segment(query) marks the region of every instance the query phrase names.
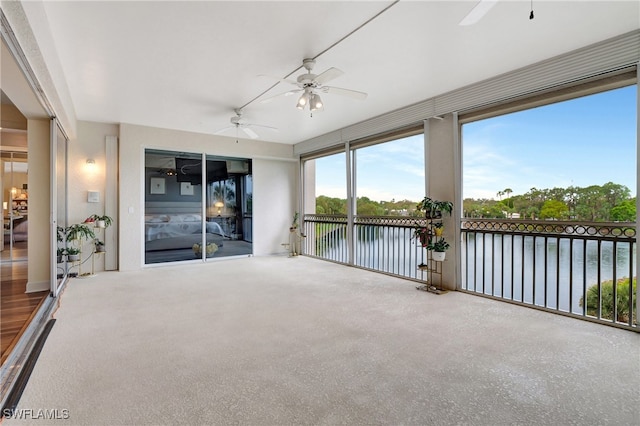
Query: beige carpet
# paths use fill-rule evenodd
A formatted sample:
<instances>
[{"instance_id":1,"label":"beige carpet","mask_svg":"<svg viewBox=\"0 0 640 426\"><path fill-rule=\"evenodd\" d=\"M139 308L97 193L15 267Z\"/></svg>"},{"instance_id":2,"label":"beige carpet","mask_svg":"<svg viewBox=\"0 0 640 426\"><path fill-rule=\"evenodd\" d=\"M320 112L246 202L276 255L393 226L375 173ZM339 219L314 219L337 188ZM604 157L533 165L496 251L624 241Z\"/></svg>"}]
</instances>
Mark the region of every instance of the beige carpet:
<instances>
[{"instance_id":1,"label":"beige carpet","mask_svg":"<svg viewBox=\"0 0 640 426\"><path fill-rule=\"evenodd\" d=\"M493 425L539 424L554 425L636 424L640 416L640 334L629 332L454 292L441 296L417 291L413 282L303 257L257 257L221 261L208 264L162 267L127 273L101 273L97 278L71 281L56 315L57 320L17 409L22 410L55 410L68 420L9 420L5 424L106 424L217 424L268 425L329 424L447 425L456 424Z\"/></svg>"}]
</instances>

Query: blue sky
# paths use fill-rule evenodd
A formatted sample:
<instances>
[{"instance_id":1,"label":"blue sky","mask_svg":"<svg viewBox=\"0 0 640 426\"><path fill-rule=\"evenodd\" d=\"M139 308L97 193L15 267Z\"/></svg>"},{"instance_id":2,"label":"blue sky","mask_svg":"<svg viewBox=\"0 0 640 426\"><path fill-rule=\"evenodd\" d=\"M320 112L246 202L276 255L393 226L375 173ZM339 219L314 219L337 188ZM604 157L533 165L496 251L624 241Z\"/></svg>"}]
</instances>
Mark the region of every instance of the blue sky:
<instances>
[{"instance_id":1,"label":"blue sky","mask_svg":"<svg viewBox=\"0 0 640 426\"><path fill-rule=\"evenodd\" d=\"M514 195L524 194L534 187L540 189L557 187L601 185L610 181L627 186L631 191L632 195L636 195L636 85L623 88L463 125L463 197L468 198L497 198L497 192L511 187Z\"/></svg>"},{"instance_id":2,"label":"blue sky","mask_svg":"<svg viewBox=\"0 0 640 426\"><path fill-rule=\"evenodd\" d=\"M422 134L391 142L363 148L357 150L357 178L358 197L365 196L376 201L389 201L393 199L397 201L405 199L419 201L424 197L425 190L424 183L424 148ZM316 163L316 195L326 195L331 197L346 198L346 170L344 154L337 154L330 157L318 159Z\"/></svg>"},{"instance_id":3,"label":"blue sky","mask_svg":"<svg viewBox=\"0 0 640 426\"><path fill-rule=\"evenodd\" d=\"M498 199L496 193L510 187L515 195L524 194L534 187L541 189L557 187L600 185L610 181L628 186L632 195L636 195L636 85L463 125L463 197ZM424 183L422 134L409 138L358 150L358 196L366 196L376 201L409 199L418 201L424 197ZM316 160L317 195L346 198L345 169L344 153Z\"/></svg>"}]
</instances>

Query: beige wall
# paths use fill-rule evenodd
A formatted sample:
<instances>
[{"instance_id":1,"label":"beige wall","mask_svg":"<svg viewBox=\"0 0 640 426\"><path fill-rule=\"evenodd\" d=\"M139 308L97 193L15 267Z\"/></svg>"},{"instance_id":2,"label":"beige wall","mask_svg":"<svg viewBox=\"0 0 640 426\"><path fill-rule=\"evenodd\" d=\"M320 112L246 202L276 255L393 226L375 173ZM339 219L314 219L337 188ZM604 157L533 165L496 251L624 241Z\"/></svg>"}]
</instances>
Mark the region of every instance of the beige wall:
<instances>
[{"instance_id":1,"label":"beige wall","mask_svg":"<svg viewBox=\"0 0 640 426\"><path fill-rule=\"evenodd\" d=\"M80 223L93 214L104 215L106 164L106 136L118 136L120 125L80 121L77 124L77 139L71 140L68 145L68 216L69 224ZM94 272L104 271L104 256L97 256L94 260ZM100 198L99 203L89 203L87 198L89 190L99 192ZM93 248L90 242L85 242L83 249L83 260ZM90 272L91 262L87 262L83 267L82 272ZM95 166L89 166L86 162L87 159L95 159ZM97 237L104 241L104 231L98 231ZM110 250L107 245L106 250Z\"/></svg>"},{"instance_id":2,"label":"beige wall","mask_svg":"<svg viewBox=\"0 0 640 426\"><path fill-rule=\"evenodd\" d=\"M293 156L293 147L289 145L233 138L126 124L120 124L120 145L119 158L120 162L119 235L120 242L119 263L119 270L138 270L144 265L144 248L143 244L144 232L144 152L145 148L191 152L252 159L254 176L253 231L254 255L264 255L282 252L280 244L286 241L286 233L295 209L296 187L295 171L297 163Z\"/></svg>"},{"instance_id":3,"label":"beige wall","mask_svg":"<svg viewBox=\"0 0 640 426\"><path fill-rule=\"evenodd\" d=\"M52 256L51 251L51 231L50 172L50 120L28 120L28 136L29 164L28 183L29 192L28 227L28 258L29 266L28 271L27 292L50 290Z\"/></svg>"},{"instance_id":4,"label":"beige wall","mask_svg":"<svg viewBox=\"0 0 640 426\"><path fill-rule=\"evenodd\" d=\"M456 172L455 163L455 147L456 147L453 116L449 113L443 120L431 119L428 124L427 139L427 151L428 194L432 199L453 201L455 210L460 201L456 200L455 193ZM451 246L446 255L448 260L443 263L443 286L452 290L456 288L457 275L456 270L456 260L458 255L459 243L455 241L456 233L456 225L455 216L445 216L443 220L445 229L444 236Z\"/></svg>"}]
</instances>

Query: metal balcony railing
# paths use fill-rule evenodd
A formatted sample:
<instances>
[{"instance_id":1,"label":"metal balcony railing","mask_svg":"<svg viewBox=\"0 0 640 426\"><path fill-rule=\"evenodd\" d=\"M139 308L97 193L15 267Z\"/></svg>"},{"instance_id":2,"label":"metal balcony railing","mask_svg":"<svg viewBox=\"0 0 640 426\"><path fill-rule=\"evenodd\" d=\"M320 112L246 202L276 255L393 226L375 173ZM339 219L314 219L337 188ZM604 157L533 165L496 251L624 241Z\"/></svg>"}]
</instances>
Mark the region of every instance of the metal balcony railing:
<instances>
[{"instance_id":1,"label":"metal balcony railing","mask_svg":"<svg viewBox=\"0 0 640 426\"><path fill-rule=\"evenodd\" d=\"M424 261L424 250L412 237L416 223L425 226L425 220L406 217L369 217L359 216L354 219L353 236L354 245L353 250L353 259L349 260L348 231L347 217L342 215L304 215L304 225L303 254L310 256L351 265L412 279L421 279L423 272L419 271L417 266Z\"/></svg>"},{"instance_id":2,"label":"metal balcony railing","mask_svg":"<svg viewBox=\"0 0 640 426\"><path fill-rule=\"evenodd\" d=\"M636 286L636 229L633 223L574 223L570 222L487 219L462 219L461 224L461 240L459 248L461 263L459 290L525 305L548 311L637 330ZM303 254L415 280L426 278L417 266L425 261L425 251L413 237L414 227L427 225L424 219L404 217L355 217L352 231L348 229L347 217L340 215L304 215ZM348 247L349 233L352 232L353 250Z\"/></svg>"},{"instance_id":3,"label":"metal balcony railing","mask_svg":"<svg viewBox=\"0 0 640 426\"><path fill-rule=\"evenodd\" d=\"M502 299L560 313L629 328L636 328L637 316L635 298L636 255L636 236L635 223L574 223L570 222L487 219L462 219L461 224L461 290Z\"/></svg>"}]
</instances>

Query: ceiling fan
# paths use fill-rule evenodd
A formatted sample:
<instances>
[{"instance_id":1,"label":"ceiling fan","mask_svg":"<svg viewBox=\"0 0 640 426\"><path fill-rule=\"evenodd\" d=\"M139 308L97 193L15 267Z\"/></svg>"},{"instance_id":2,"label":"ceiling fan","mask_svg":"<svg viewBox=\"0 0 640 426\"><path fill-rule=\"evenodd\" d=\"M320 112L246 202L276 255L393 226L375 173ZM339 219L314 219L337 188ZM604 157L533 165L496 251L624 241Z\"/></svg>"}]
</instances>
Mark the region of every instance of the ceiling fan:
<instances>
[{"instance_id":1,"label":"ceiling fan","mask_svg":"<svg viewBox=\"0 0 640 426\"><path fill-rule=\"evenodd\" d=\"M280 79L276 79L298 87L298 89L288 91L262 101L263 102L268 102L280 96L289 96L297 93L301 93L296 106L297 108L302 110L308 105L311 112L323 109L324 105L320 97L319 93L324 93L335 94L349 97L359 100L364 100L368 96L367 93L354 90L331 86L326 86L325 84L344 74L343 71L333 67L326 70L318 75L311 73L315 65L315 60L307 58L303 60L303 66L308 72L298 76L296 80Z\"/></svg>"},{"instance_id":2,"label":"ceiling fan","mask_svg":"<svg viewBox=\"0 0 640 426\"><path fill-rule=\"evenodd\" d=\"M260 136L251 128L259 128L268 129L273 131L277 131L278 129L274 127L263 125L246 122L242 117L243 113L242 109L236 108L234 111L236 115L230 118L231 125L221 129L214 133L219 134L223 133L228 130L232 129L236 129L236 138L238 134L238 130L242 130L246 135L252 139L256 139Z\"/></svg>"}]
</instances>

